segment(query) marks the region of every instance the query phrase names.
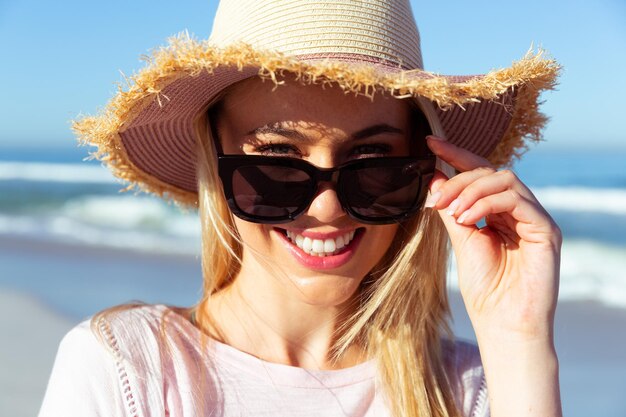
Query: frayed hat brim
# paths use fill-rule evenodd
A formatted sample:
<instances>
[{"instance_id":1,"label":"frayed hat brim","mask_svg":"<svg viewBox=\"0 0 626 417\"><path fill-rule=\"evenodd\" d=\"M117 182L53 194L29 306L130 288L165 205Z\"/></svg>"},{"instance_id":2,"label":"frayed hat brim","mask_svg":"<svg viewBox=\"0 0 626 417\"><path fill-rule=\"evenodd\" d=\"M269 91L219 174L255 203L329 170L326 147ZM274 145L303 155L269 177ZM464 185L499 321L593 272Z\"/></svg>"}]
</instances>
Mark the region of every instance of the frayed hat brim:
<instances>
[{"instance_id":1,"label":"frayed hat brim","mask_svg":"<svg viewBox=\"0 0 626 417\"><path fill-rule=\"evenodd\" d=\"M541 92L555 88L560 67L554 60L545 58L543 51L530 52L509 67L477 76L446 76L419 70L409 70L382 62L366 62L365 58L340 54L292 57L271 51L260 51L247 44L238 44L219 49L206 41L197 41L185 35L170 39L169 45L155 51L147 60L147 66L134 76L128 77L108 104L98 115L83 117L73 123L73 128L81 143L97 147L91 156L100 160L119 178L129 183L127 189L139 189L186 206L197 206L195 126L197 119L227 86L256 74L279 85L288 73L304 84L332 83L347 92L373 97L377 94L388 94L399 98L422 97L432 101L437 108L449 141L489 158L497 166L506 165L524 152L530 142L539 141L547 118L539 110ZM479 116L482 123L473 123Z\"/></svg>"}]
</instances>

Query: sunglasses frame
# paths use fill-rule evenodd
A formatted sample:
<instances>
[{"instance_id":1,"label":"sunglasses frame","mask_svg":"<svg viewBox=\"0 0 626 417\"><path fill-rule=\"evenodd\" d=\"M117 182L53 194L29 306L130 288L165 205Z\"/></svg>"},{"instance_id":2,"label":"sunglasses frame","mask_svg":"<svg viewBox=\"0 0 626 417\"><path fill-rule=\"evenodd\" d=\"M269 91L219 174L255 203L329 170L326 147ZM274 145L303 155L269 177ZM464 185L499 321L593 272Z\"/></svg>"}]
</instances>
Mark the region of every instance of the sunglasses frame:
<instances>
[{"instance_id":1,"label":"sunglasses frame","mask_svg":"<svg viewBox=\"0 0 626 417\"><path fill-rule=\"evenodd\" d=\"M347 162L333 168L320 168L304 160L290 157L279 157L259 155L226 155L218 153L218 173L222 183L224 193L229 207L233 214L244 220L256 223L269 224L279 224L293 221L309 207L318 191L320 182L331 182L335 190L342 207L350 217L363 224L388 224L401 222L408 219L420 209L426 194L426 186L433 176L436 163L436 158L434 154L429 154L419 157L384 157L364 158ZM233 176L236 170L243 166L276 166L292 168L305 172L310 178L311 186L304 204L288 215L269 218L247 213L240 208L236 202L233 187ZM396 167L411 164L417 164L410 168L418 170L419 190L409 209L400 214L380 217L364 216L355 211L346 200L346 192L340 179L343 172L368 168L390 166Z\"/></svg>"}]
</instances>

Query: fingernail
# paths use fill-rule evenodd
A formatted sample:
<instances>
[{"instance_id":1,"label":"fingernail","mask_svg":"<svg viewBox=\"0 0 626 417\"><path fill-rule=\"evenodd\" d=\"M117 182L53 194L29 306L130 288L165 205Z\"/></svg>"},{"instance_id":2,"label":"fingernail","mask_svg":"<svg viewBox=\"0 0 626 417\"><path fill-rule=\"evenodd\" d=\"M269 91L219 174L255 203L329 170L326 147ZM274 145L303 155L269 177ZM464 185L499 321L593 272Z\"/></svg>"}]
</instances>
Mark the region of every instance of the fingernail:
<instances>
[{"instance_id":1,"label":"fingernail","mask_svg":"<svg viewBox=\"0 0 626 417\"><path fill-rule=\"evenodd\" d=\"M454 199L450 204L446 212L449 215L454 215L460 204L460 203L459 199Z\"/></svg>"},{"instance_id":2,"label":"fingernail","mask_svg":"<svg viewBox=\"0 0 626 417\"><path fill-rule=\"evenodd\" d=\"M435 206L437 202L441 197L441 193L442 192L438 191L432 194L429 194L426 200L425 205L426 208L431 208Z\"/></svg>"},{"instance_id":3,"label":"fingernail","mask_svg":"<svg viewBox=\"0 0 626 417\"><path fill-rule=\"evenodd\" d=\"M467 210L464 212L458 217L457 222L457 223L461 224L466 220L469 215L469 210Z\"/></svg>"}]
</instances>

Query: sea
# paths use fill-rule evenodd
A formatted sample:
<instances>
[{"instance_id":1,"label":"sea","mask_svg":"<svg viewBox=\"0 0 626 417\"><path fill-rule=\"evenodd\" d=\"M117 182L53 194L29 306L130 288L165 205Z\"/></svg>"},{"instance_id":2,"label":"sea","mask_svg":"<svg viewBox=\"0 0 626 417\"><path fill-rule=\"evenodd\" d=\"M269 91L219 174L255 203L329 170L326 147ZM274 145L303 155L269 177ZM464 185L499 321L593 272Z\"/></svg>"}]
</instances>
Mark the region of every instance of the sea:
<instances>
[{"instance_id":1,"label":"sea","mask_svg":"<svg viewBox=\"0 0 626 417\"><path fill-rule=\"evenodd\" d=\"M200 247L199 220L196 212L183 212L177 207L145 194L119 191L126 186L112 176L98 161L87 160L87 148L31 148L0 148L0 239L6 241L15 238L46 244L67 244L124 249L151 254L198 256ZM560 300L591 300L626 310L626 150L614 152L551 148L543 151L540 146L527 153L513 168L556 221L564 234L560 294Z\"/></svg>"}]
</instances>

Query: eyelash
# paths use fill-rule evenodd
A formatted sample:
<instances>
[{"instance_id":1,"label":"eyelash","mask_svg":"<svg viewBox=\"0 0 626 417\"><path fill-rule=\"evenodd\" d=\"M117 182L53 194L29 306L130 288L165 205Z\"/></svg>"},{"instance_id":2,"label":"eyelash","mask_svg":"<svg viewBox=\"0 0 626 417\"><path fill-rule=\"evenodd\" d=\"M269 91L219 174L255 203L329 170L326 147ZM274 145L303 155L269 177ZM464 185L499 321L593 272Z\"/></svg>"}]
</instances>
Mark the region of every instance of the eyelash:
<instances>
[{"instance_id":1,"label":"eyelash","mask_svg":"<svg viewBox=\"0 0 626 417\"><path fill-rule=\"evenodd\" d=\"M284 143L268 143L260 145L254 147L254 152L257 153L268 156L281 155L286 155L292 153L298 156L301 156L301 152L294 146L290 144ZM276 151L280 149L282 151Z\"/></svg>"}]
</instances>

